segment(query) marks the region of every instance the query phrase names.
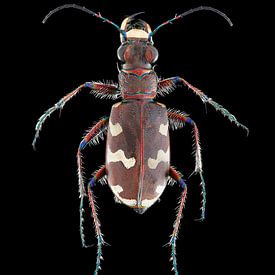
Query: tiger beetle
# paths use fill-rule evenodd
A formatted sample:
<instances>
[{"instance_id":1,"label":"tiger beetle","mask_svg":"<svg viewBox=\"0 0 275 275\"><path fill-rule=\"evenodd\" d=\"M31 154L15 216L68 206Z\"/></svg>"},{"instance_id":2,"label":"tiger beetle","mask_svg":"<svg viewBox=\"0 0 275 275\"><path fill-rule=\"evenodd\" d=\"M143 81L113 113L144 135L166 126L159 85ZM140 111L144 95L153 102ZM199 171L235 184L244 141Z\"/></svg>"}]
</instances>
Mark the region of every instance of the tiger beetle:
<instances>
[{"instance_id":1,"label":"tiger beetle","mask_svg":"<svg viewBox=\"0 0 275 275\"><path fill-rule=\"evenodd\" d=\"M231 20L222 12L212 7L202 6L186 11L159 25L152 31L150 25L144 21L136 18L140 13L134 14L124 19L120 27L100 14L74 4L66 4L53 10L44 18L43 24L55 13L63 9L72 8L83 11L113 26L119 31L121 44L117 51L118 58L121 63L118 76L119 85L112 82L87 82L81 85L61 99L40 117L35 128L36 132L33 142L34 149L44 122L55 110L62 110L65 104L80 92L89 90L95 96L101 98L115 99L122 98L122 101L115 103L112 107L110 116L104 116L89 129L80 143L77 152L78 179L80 199L80 231L82 246L86 247L83 225L83 200L87 196L90 204L97 240L97 256L94 274L96 275L101 268L102 248L105 243L103 239L92 189L97 182L108 183L114 195L116 201L134 209L137 213L142 214L158 200L167 185L177 183L182 188L182 192L172 233L170 238L172 269L178 275L176 253L176 241L187 193L187 186L182 174L170 165L169 129L174 130L182 128L186 124L191 126L194 139L195 173L200 176L201 198L201 215L199 220L205 220L206 191L203 175L199 133L196 123L184 112L173 109L167 109L165 105L156 101L156 96L164 96L175 90L179 86L184 86L200 98L203 103L211 105L237 126L249 132L248 128L239 122L229 111L206 95L200 90L189 83L181 76L164 79L159 79L152 65L158 60L158 50L154 47L153 37L159 29L195 12L204 11L209 11L222 16L233 27ZM86 188L84 180L82 153L87 145L96 145L103 139L107 133L106 152L106 160L104 165L94 172Z\"/></svg>"}]
</instances>

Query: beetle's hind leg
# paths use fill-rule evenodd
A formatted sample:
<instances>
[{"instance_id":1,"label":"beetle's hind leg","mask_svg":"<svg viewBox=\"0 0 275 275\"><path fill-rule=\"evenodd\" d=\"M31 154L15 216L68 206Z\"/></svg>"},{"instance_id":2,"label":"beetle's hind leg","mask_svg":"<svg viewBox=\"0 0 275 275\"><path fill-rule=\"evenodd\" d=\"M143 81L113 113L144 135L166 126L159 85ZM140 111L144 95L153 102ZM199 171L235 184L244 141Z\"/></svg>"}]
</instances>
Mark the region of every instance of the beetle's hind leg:
<instances>
[{"instance_id":1,"label":"beetle's hind leg","mask_svg":"<svg viewBox=\"0 0 275 275\"><path fill-rule=\"evenodd\" d=\"M106 182L106 170L105 166L103 166L93 174L93 176L88 184L88 194L87 193L84 183L82 153L82 152L86 147L88 145L94 145L98 144L99 140L104 138L104 135L107 131L108 127L109 117L104 116L100 120L90 129L89 129L81 142L78 149L77 154L78 177L80 198L80 232L82 244L83 247L87 247L85 242L85 238L83 224L84 219L83 216L84 211L83 204L84 197L88 195L90 207L91 207L92 211L92 215L97 239L97 254L96 267L93 275L97 275L100 268L100 263L103 258L102 255L102 246L104 245L103 234L101 233L100 224L99 220L97 216L97 205L96 207L94 196L91 188L99 181Z\"/></svg>"},{"instance_id":2,"label":"beetle's hind leg","mask_svg":"<svg viewBox=\"0 0 275 275\"><path fill-rule=\"evenodd\" d=\"M102 117L90 130L89 129L80 144L77 152L77 156L78 178L79 189L80 205L80 209L79 207L80 215L80 233L82 245L84 247L88 247L85 242L85 238L83 225L84 217L83 218L84 210L83 203L84 197L88 195L87 194L84 183L85 177L84 179L83 165L82 152L86 147L89 143L90 144L94 145L98 143L100 138L103 139L108 127L108 122L109 118L107 117Z\"/></svg>"},{"instance_id":3,"label":"beetle's hind leg","mask_svg":"<svg viewBox=\"0 0 275 275\"><path fill-rule=\"evenodd\" d=\"M96 236L97 238L97 252L96 267L93 275L97 275L99 270L101 269L100 264L103 259L102 254L102 247L105 243L106 244L103 238L103 235L100 228L101 226L100 222L97 215L97 208L92 190L92 187L94 187L96 183L96 182L101 181L105 182L106 180L106 169L105 165L98 170L94 173L92 178L91 179L88 184L88 193L89 203L92 210L92 215L94 223Z\"/></svg>"},{"instance_id":4,"label":"beetle's hind leg","mask_svg":"<svg viewBox=\"0 0 275 275\"><path fill-rule=\"evenodd\" d=\"M100 228L101 226L100 222L98 218L97 211L98 208L96 204L94 196L92 191L92 187L94 187L97 182L101 182L105 183L107 179L106 173L106 169L105 164L98 169L98 170L93 173L93 177L91 179L88 184L88 192L89 204L91 208L92 212L93 221L95 229L95 232L97 240L97 254L96 265L94 273L94 275L98 275L98 272L101 268L100 264L103 259L102 254L102 246L107 243L103 240L103 235ZM83 206L83 202L84 196L81 197L80 208L80 226L81 238L83 247L91 247L87 245L86 246L85 240L83 224L84 219L83 216L84 210Z\"/></svg>"},{"instance_id":5,"label":"beetle's hind leg","mask_svg":"<svg viewBox=\"0 0 275 275\"><path fill-rule=\"evenodd\" d=\"M180 223L182 216L182 212L184 208L187 194L187 186L183 178L182 174L172 167L170 167L169 172L170 180L175 181L183 188L182 194L179 201L179 205L177 211L177 216L175 222L173 226L174 227L173 232L170 237L169 245L171 245L171 256L170 260L171 260L173 264L173 268L171 269L176 273L174 274L178 275L177 263L176 252L176 242L180 225Z\"/></svg>"}]
</instances>

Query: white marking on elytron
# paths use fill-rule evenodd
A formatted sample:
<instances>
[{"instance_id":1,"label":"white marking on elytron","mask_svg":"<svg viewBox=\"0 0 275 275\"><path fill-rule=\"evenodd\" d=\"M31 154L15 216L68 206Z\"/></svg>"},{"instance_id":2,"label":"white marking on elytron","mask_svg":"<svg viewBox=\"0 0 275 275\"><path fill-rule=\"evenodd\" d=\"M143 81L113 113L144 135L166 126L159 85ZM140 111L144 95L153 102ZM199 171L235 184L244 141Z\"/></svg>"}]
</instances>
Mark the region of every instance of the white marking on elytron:
<instances>
[{"instance_id":1,"label":"white marking on elytron","mask_svg":"<svg viewBox=\"0 0 275 275\"><path fill-rule=\"evenodd\" d=\"M109 126L110 132L112 136L116 136L123 132L123 130L120 124L118 123L113 124L110 119L109 121Z\"/></svg>"},{"instance_id":2,"label":"white marking on elytron","mask_svg":"<svg viewBox=\"0 0 275 275\"><path fill-rule=\"evenodd\" d=\"M155 191L156 193L161 194L165 188L167 186L165 185L158 185Z\"/></svg>"},{"instance_id":3,"label":"white marking on elytron","mask_svg":"<svg viewBox=\"0 0 275 275\"><path fill-rule=\"evenodd\" d=\"M116 108L122 103L120 102L116 103L112 106L115 108Z\"/></svg>"},{"instance_id":4,"label":"white marking on elytron","mask_svg":"<svg viewBox=\"0 0 275 275\"><path fill-rule=\"evenodd\" d=\"M136 206L137 204L137 200L135 199L128 199L122 198L119 194L114 191L116 190L113 190L118 199L125 204L129 206Z\"/></svg>"},{"instance_id":5,"label":"white marking on elytron","mask_svg":"<svg viewBox=\"0 0 275 275\"><path fill-rule=\"evenodd\" d=\"M129 206L136 206L137 204L137 200L135 199L127 199L121 198L121 197L117 195L121 201L125 204Z\"/></svg>"},{"instance_id":6,"label":"white marking on elytron","mask_svg":"<svg viewBox=\"0 0 275 275\"><path fill-rule=\"evenodd\" d=\"M147 208L153 205L158 199L158 196L157 198L151 199L146 199L142 200L141 205L142 207L146 207Z\"/></svg>"},{"instance_id":7,"label":"white marking on elytron","mask_svg":"<svg viewBox=\"0 0 275 275\"><path fill-rule=\"evenodd\" d=\"M126 157L124 151L120 149L113 153L108 146L107 149L107 163L113 162L117 162L121 161L125 167L127 169L128 169L134 166L136 162L136 161L135 157L129 158Z\"/></svg>"},{"instance_id":8,"label":"white marking on elytron","mask_svg":"<svg viewBox=\"0 0 275 275\"><path fill-rule=\"evenodd\" d=\"M118 194L122 192L123 190L123 188L119 185L111 185L111 187L114 193L118 193Z\"/></svg>"},{"instance_id":9,"label":"white marking on elytron","mask_svg":"<svg viewBox=\"0 0 275 275\"><path fill-rule=\"evenodd\" d=\"M156 168L160 162L168 162L170 158L170 153L169 146L166 152L165 152L162 150L158 150L157 157L156 159L150 158L148 158L148 165L150 169L156 169Z\"/></svg>"},{"instance_id":10,"label":"white marking on elytron","mask_svg":"<svg viewBox=\"0 0 275 275\"><path fill-rule=\"evenodd\" d=\"M124 190L123 189L120 185L110 185L113 192L120 203L122 202L127 205L130 206L136 206L137 204L137 200L135 199L127 199L123 198L118 194L120 193Z\"/></svg>"},{"instance_id":11,"label":"white marking on elytron","mask_svg":"<svg viewBox=\"0 0 275 275\"><path fill-rule=\"evenodd\" d=\"M160 124L159 131L162 135L167 136L168 132L168 122L165 124Z\"/></svg>"}]
</instances>

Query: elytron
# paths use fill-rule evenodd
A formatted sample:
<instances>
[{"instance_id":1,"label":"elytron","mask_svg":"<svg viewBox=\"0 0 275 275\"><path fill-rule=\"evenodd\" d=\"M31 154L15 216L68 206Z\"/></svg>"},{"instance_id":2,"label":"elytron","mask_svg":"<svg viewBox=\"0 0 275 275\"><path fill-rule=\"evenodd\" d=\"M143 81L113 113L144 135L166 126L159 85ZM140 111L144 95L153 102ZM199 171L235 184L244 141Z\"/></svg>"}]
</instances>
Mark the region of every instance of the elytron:
<instances>
[{"instance_id":1,"label":"elytron","mask_svg":"<svg viewBox=\"0 0 275 275\"><path fill-rule=\"evenodd\" d=\"M78 179L80 199L80 234L83 247L87 247L85 240L83 224L83 200L87 196L90 204L97 240L97 256L94 274L96 275L101 268L102 248L105 243L103 239L92 189L97 182L107 183L112 191L116 201L134 209L137 213L142 214L158 200L167 185L177 183L182 187L182 192L175 221L170 239L171 251L172 270L178 275L176 252L176 242L187 192L187 185L181 173L170 164L170 152L169 129L174 130L181 128L188 124L192 129L194 140L195 172L200 176L201 196L201 216L199 220L205 220L206 192L203 174L201 152L198 128L196 124L185 112L173 109L167 109L165 105L156 101L156 96L164 96L172 92L178 87L183 87L201 98L203 103L209 104L235 124L248 132L248 128L239 122L229 111L206 95L200 90L189 83L181 75L160 80L153 68L158 58L158 51L153 42L154 35L163 27L192 13L202 11L209 11L217 14L225 19L232 26L231 20L222 12L211 7L202 6L182 13L164 22L152 30L149 24L136 17L143 13L137 13L125 18L120 26L99 14L75 4L67 4L52 10L44 19L43 24L55 13L63 9L72 8L83 11L113 26L119 31L121 44L117 51L118 58L120 62L118 78L118 84L111 82L97 82L93 81L84 83L58 101L55 105L46 111L39 119L35 128L36 132L33 142L34 149L44 122L54 111L61 110L67 102L82 91L89 91L98 98L123 99L112 106L111 115L103 117L89 129L80 143L77 152ZM93 173L92 177L86 184L84 176L82 154L87 145L96 145L102 139L107 135L105 164Z\"/></svg>"}]
</instances>

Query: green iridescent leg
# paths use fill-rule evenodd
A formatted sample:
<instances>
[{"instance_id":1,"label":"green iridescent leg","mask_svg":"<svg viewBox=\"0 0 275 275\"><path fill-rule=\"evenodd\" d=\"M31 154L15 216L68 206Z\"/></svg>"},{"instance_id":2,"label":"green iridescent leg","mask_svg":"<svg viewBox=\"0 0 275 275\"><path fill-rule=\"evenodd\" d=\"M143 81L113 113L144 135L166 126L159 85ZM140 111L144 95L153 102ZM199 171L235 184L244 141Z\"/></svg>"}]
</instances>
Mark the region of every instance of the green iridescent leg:
<instances>
[{"instance_id":1,"label":"green iridescent leg","mask_svg":"<svg viewBox=\"0 0 275 275\"><path fill-rule=\"evenodd\" d=\"M233 115L226 109L221 105L214 101L206 95L200 90L189 83L184 79L180 77L175 77L174 81L176 82L174 83L182 83L188 87L190 89L197 95L199 96L204 103L207 103L214 107L216 111L218 111L222 113L224 117L226 117L232 122L239 127L240 127L246 131L248 136L249 132L249 128L239 122L238 121L234 115Z\"/></svg>"},{"instance_id":2,"label":"green iridescent leg","mask_svg":"<svg viewBox=\"0 0 275 275\"><path fill-rule=\"evenodd\" d=\"M246 130L248 136L249 134L249 128L237 121L236 117L233 115L226 109L221 105L214 101L210 98L209 98L204 102L206 102L211 105L215 108L215 110L220 112L232 122L236 125L238 126L236 127L240 127L245 130Z\"/></svg>"}]
</instances>

